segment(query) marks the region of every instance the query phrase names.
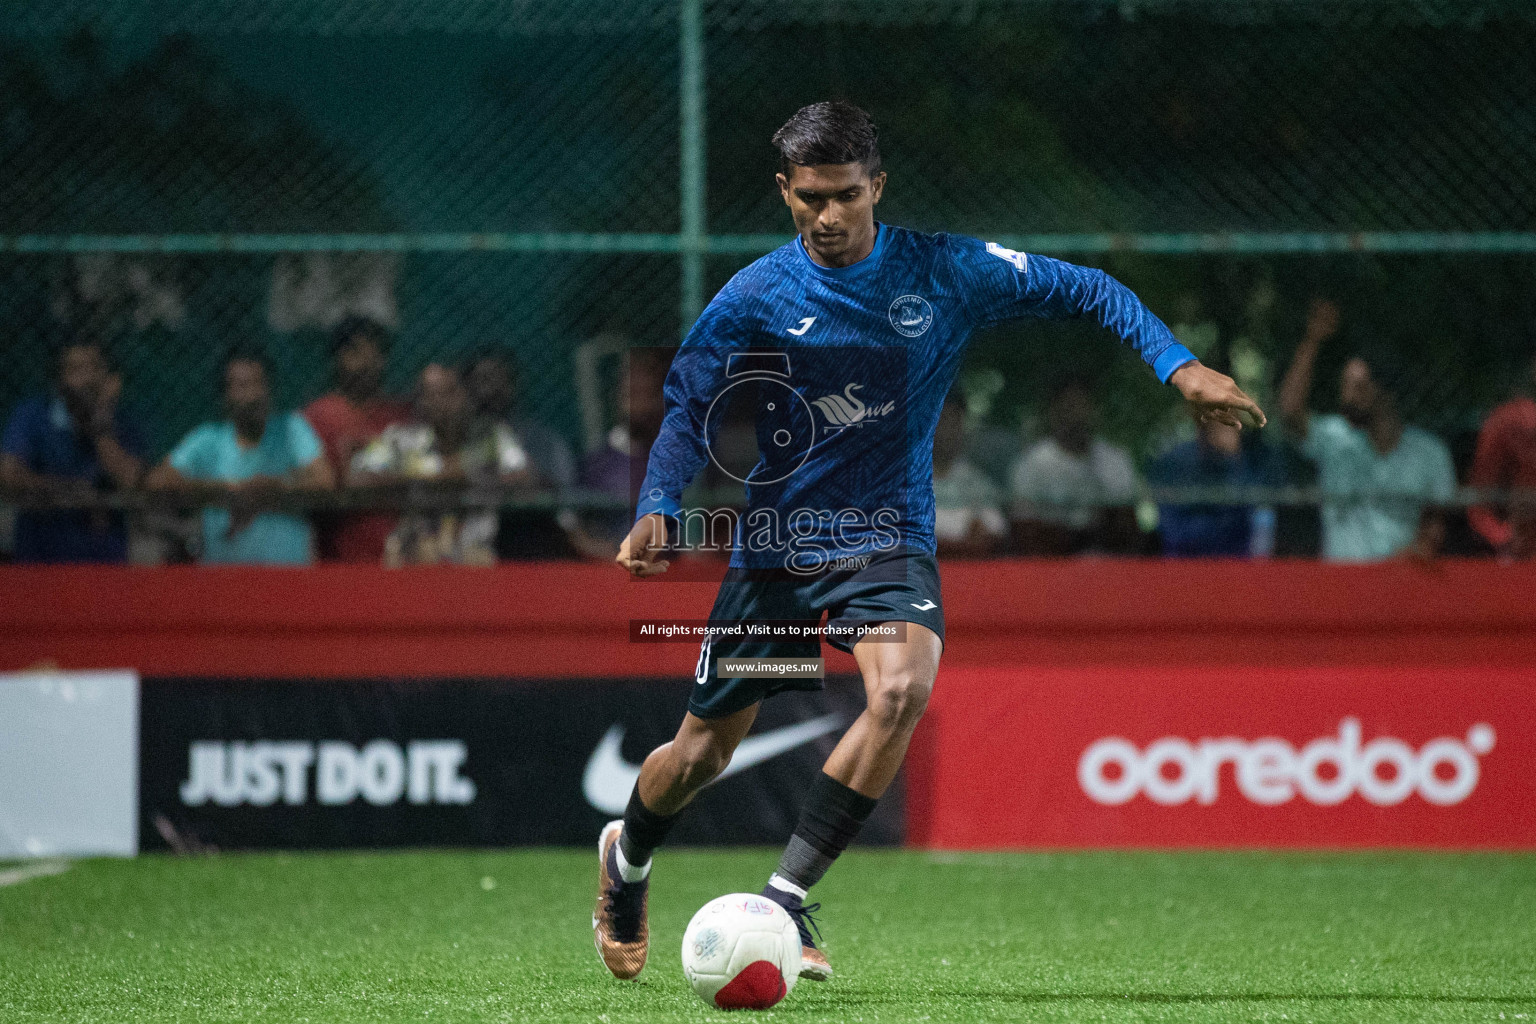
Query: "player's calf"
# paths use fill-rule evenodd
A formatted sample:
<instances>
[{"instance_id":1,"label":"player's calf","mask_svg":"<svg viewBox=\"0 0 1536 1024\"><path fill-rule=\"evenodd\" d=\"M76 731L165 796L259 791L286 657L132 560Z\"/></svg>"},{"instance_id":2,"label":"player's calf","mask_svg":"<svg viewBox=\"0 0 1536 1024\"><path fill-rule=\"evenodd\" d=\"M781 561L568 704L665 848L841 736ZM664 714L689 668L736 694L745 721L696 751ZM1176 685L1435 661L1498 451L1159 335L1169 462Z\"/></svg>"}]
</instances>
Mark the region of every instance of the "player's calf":
<instances>
[{"instance_id":1,"label":"player's calf","mask_svg":"<svg viewBox=\"0 0 1536 1024\"><path fill-rule=\"evenodd\" d=\"M664 841L695 791L720 773L757 712L755 706L718 721L705 721L687 714L675 740L656 749L647 758L629 800L623 820L608 823L599 842L600 864L599 891L593 917L594 941L606 967L619 979L634 978L644 966L648 947L647 901L651 856ZM662 811L647 805L640 795L644 784Z\"/></svg>"}]
</instances>

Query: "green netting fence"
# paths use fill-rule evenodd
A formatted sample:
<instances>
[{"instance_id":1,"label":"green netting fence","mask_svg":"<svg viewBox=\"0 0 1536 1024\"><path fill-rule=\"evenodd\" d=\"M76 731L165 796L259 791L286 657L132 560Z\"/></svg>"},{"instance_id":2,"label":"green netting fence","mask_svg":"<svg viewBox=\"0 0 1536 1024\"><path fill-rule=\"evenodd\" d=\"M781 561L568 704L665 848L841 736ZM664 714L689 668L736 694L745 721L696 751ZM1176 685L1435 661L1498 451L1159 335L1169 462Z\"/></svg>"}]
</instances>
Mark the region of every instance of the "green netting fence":
<instances>
[{"instance_id":1,"label":"green netting fence","mask_svg":"<svg viewBox=\"0 0 1536 1024\"><path fill-rule=\"evenodd\" d=\"M895 223L978 234L1011 246L1103 266L1130 284L1198 351L1270 401L1314 294L1343 303L1345 336L1324 354L1314 398L1325 409L1344 354L1362 340L1396 347L1415 370L1405 412L1466 451L1472 431L1529 363L1536 313L1536 15L1527 2L1400 0L796 0L512 0L10 1L0 10L0 407L45 385L49 341L82 328L108 339L158 452L217 409L216 358L234 340L258 341L275 357L280 401L295 406L330 388L326 330L347 313L374 315L396 334L388 385L403 392L422 363L496 346L515 352L523 370L522 408L582 448L594 441L591 410L584 416L575 357L585 344L672 344L731 273L791 236L774 184L770 134L801 104L835 96L865 105L879 122L890 181L880 215ZM1009 437L1037 422L1044 388L1064 361L1102 377L1106 432L1144 456L1179 429L1170 396L1090 331L1036 324L978 338L962 379L978 417Z\"/></svg>"}]
</instances>

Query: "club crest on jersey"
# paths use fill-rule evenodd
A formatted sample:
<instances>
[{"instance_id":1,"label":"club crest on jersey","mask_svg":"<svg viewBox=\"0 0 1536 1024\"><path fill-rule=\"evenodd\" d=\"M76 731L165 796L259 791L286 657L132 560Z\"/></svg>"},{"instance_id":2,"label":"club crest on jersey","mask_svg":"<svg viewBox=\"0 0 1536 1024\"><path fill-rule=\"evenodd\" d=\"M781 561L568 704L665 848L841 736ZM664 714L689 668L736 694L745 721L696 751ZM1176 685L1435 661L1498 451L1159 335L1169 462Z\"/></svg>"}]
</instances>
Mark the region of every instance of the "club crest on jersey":
<instances>
[{"instance_id":1,"label":"club crest on jersey","mask_svg":"<svg viewBox=\"0 0 1536 1024\"><path fill-rule=\"evenodd\" d=\"M887 415L894 409L895 401L889 401L880 405L868 405L853 393L863 388L862 384L850 383L845 388L843 394L830 394L814 400L811 404L819 410L830 424L822 429L828 431L861 424Z\"/></svg>"},{"instance_id":2,"label":"club crest on jersey","mask_svg":"<svg viewBox=\"0 0 1536 1024\"><path fill-rule=\"evenodd\" d=\"M896 331L909 338L920 336L928 330L934 319L934 313L931 304L923 297L913 294L904 294L893 300L888 312L889 320Z\"/></svg>"}]
</instances>

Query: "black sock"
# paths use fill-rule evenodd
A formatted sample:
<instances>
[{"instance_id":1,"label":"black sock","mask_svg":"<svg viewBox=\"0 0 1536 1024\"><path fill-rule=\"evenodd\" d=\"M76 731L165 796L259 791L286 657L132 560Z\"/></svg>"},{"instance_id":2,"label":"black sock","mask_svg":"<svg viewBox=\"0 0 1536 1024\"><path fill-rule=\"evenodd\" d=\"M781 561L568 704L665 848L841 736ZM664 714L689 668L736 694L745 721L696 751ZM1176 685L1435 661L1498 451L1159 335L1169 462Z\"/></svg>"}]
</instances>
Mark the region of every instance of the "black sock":
<instances>
[{"instance_id":1,"label":"black sock","mask_svg":"<svg viewBox=\"0 0 1536 1024\"><path fill-rule=\"evenodd\" d=\"M625 813L619 843L626 862L635 867L641 867L649 861L654 850L662 844L681 813L665 816L657 814L646 807L641 798L638 781L629 800Z\"/></svg>"},{"instance_id":2,"label":"black sock","mask_svg":"<svg viewBox=\"0 0 1536 1024\"><path fill-rule=\"evenodd\" d=\"M822 772L813 784L798 823L780 862L776 877L807 891L822 878L831 865L856 836L878 801L861 794Z\"/></svg>"}]
</instances>

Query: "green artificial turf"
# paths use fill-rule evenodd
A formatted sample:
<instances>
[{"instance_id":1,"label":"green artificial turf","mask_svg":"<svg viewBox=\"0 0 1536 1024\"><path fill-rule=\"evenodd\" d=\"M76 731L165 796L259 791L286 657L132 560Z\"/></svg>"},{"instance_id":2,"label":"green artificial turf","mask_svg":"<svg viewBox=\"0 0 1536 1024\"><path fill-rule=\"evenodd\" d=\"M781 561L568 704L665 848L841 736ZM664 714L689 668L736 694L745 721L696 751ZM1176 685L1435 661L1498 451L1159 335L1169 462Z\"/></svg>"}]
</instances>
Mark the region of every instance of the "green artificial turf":
<instances>
[{"instance_id":1,"label":"green artificial turf","mask_svg":"<svg viewBox=\"0 0 1536 1024\"><path fill-rule=\"evenodd\" d=\"M804 982L766 1018L820 1022L1033 1020L1536 1021L1536 856L1392 854L939 854L861 850L846 855L816 892L836 977L826 985ZM614 981L602 968L590 943L595 854L587 851L505 851L248 855L79 862L64 873L0 888L0 1021L202 1022L523 1021L639 1022L743 1019L705 1006L687 987L678 964L681 933L692 912L714 895L761 887L775 851L663 851L654 870L651 961L637 984Z\"/></svg>"}]
</instances>

